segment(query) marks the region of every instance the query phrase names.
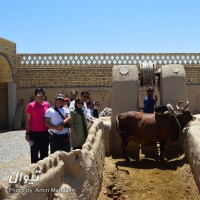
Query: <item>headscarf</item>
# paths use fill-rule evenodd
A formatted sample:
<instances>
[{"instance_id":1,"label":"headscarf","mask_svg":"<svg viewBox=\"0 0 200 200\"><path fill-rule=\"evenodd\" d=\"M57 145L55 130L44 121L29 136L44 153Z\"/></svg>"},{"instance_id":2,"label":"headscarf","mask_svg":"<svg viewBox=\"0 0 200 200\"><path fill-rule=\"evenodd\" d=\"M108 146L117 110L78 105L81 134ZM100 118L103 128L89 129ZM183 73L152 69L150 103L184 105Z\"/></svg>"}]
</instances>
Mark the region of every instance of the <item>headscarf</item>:
<instances>
[{"instance_id":1,"label":"headscarf","mask_svg":"<svg viewBox=\"0 0 200 200\"><path fill-rule=\"evenodd\" d=\"M80 102L80 99L76 99L75 102L75 109L77 112L81 117L83 128L83 130L85 138L87 138L88 132L87 128L86 119L82 108L79 108L77 105L78 102Z\"/></svg>"}]
</instances>

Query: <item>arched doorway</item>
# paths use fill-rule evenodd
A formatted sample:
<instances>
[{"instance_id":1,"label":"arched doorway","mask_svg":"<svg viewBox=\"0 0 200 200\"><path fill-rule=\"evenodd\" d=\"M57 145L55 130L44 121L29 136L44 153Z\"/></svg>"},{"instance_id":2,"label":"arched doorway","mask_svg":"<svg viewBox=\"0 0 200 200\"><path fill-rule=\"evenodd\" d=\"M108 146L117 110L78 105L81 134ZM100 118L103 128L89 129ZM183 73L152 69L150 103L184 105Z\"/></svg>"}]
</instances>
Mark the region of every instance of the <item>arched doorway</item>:
<instances>
[{"instance_id":1,"label":"arched doorway","mask_svg":"<svg viewBox=\"0 0 200 200\"><path fill-rule=\"evenodd\" d=\"M8 90L8 84L13 82L13 78L11 68L9 63L5 56L0 54L0 126L1 130L2 128L4 129L9 127L9 120L8 103L8 97L9 99Z\"/></svg>"}]
</instances>

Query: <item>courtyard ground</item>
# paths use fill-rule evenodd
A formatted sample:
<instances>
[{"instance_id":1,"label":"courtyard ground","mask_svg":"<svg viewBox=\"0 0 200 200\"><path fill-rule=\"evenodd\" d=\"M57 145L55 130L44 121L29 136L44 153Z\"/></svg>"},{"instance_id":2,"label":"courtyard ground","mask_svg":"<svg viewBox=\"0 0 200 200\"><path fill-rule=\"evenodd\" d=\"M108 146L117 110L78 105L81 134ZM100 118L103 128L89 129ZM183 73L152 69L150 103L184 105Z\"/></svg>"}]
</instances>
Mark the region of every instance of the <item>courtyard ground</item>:
<instances>
[{"instance_id":1,"label":"courtyard ground","mask_svg":"<svg viewBox=\"0 0 200 200\"><path fill-rule=\"evenodd\" d=\"M181 200L179 199L188 200L200 200L200 195L194 180L194 178L189 165L185 156L178 148L171 148L174 150L168 150L165 155L166 161L162 162L155 160L155 149L147 145L142 147L142 150L140 156L140 161L136 161L131 155L131 150L129 153L131 157L131 161L127 163L123 158L108 156L105 157L105 163L103 175L103 183L98 200L108 200L113 199L120 200L124 199L129 200ZM0 179L19 169L23 166L30 164L29 144L24 140L25 131L9 131L7 132L0 132Z\"/></svg>"},{"instance_id":2,"label":"courtyard ground","mask_svg":"<svg viewBox=\"0 0 200 200\"><path fill-rule=\"evenodd\" d=\"M99 200L108 200L113 199L120 200L124 199L129 200L181 200L179 199L188 200L200 200L200 194L197 187L192 173L190 167L184 154L178 147L168 151L166 160L163 162L156 160L154 154L147 145L143 147L143 153L140 154L140 161L136 161L133 157L130 162L126 162L123 158L114 158L111 156L105 156L105 163L102 188L99 196Z\"/></svg>"}]
</instances>

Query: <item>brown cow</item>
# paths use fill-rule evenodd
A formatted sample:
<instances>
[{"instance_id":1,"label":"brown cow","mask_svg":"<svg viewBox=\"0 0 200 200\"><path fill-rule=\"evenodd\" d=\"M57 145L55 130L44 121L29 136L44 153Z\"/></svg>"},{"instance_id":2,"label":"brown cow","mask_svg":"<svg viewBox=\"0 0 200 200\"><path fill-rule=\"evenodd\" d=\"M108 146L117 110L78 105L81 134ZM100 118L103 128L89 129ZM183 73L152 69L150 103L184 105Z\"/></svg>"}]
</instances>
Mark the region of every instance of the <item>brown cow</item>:
<instances>
[{"instance_id":1,"label":"brown cow","mask_svg":"<svg viewBox=\"0 0 200 200\"><path fill-rule=\"evenodd\" d=\"M181 112L177 114L173 109L173 113L168 112L160 113L155 113L151 114L133 111L131 111L119 114L116 117L116 128L122 140L122 149L125 159L129 161L127 154L126 148L130 139L132 139L136 142L140 144L151 142L160 142L160 160L163 160L163 154L166 143L170 141L177 141L179 136L179 130L184 128L188 122L194 119L190 112L187 108L189 104L188 100L186 104L183 108L178 107L184 101L181 101L176 104L176 108Z\"/></svg>"}]
</instances>

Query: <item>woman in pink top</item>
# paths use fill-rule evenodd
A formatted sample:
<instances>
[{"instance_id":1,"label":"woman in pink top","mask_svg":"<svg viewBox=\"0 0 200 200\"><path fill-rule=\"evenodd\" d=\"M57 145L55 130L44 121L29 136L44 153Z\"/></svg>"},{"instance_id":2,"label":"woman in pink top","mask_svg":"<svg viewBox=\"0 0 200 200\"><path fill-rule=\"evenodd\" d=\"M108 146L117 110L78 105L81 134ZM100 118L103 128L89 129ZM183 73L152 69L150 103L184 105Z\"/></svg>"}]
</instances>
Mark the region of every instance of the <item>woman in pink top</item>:
<instances>
[{"instance_id":1,"label":"woman in pink top","mask_svg":"<svg viewBox=\"0 0 200 200\"><path fill-rule=\"evenodd\" d=\"M48 156L49 136L48 128L44 125L44 116L47 109L50 108L50 104L46 101L44 101L45 93L45 91L41 88L37 88L35 91L35 101L32 102L28 104L26 111L26 140L30 143L31 155L31 163L35 163L44 158ZM37 155L40 154L40 157Z\"/></svg>"}]
</instances>

